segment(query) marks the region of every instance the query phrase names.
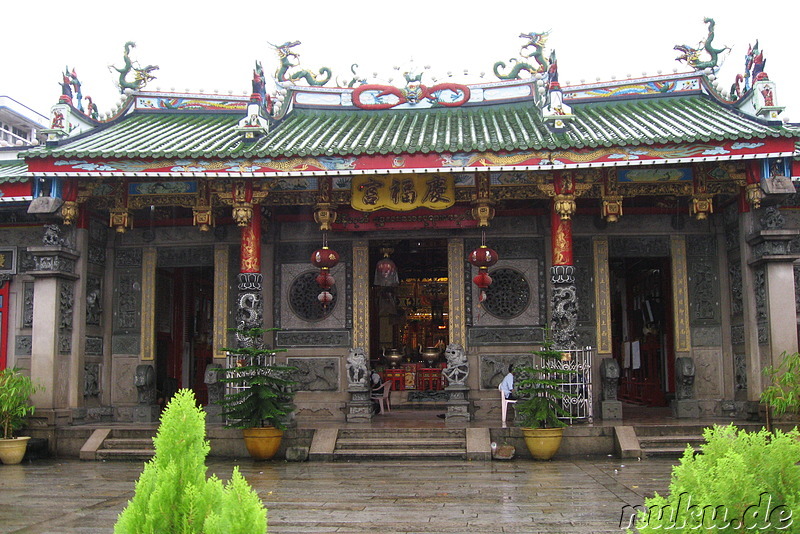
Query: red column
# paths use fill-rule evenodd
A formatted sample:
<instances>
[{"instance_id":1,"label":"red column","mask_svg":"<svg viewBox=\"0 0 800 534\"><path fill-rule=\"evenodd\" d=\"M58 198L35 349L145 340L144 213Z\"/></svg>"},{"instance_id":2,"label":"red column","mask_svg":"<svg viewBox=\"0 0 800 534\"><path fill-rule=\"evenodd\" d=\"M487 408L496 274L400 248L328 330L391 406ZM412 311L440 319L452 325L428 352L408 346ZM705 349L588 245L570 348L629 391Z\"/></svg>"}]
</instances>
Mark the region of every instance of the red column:
<instances>
[{"instance_id":1,"label":"red column","mask_svg":"<svg viewBox=\"0 0 800 534\"><path fill-rule=\"evenodd\" d=\"M241 257L240 272L245 273L260 273L261 269L260 261L261 255L261 213L258 205L253 205L253 214L248 225L242 227L241 240Z\"/></svg>"}]
</instances>

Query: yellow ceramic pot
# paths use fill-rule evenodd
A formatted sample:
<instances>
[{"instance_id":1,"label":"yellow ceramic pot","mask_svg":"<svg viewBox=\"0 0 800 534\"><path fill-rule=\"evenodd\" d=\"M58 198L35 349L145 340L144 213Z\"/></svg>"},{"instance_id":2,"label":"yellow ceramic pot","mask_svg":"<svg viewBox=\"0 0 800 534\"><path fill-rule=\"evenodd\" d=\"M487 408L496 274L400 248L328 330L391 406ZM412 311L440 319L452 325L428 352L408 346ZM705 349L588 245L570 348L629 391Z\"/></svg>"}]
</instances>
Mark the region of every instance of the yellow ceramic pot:
<instances>
[{"instance_id":1,"label":"yellow ceramic pot","mask_svg":"<svg viewBox=\"0 0 800 534\"><path fill-rule=\"evenodd\" d=\"M549 460L558 452L563 435L563 428L522 428L524 439L529 450L534 459L541 460Z\"/></svg>"},{"instance_id":2,"label":"yellow ceramic pot","mask_svg":"<svg viewBox=\"0 0 800 534\"><path fill-rule=\"evenodd\" d=\"M273 427L267 427L263 428L252 428L242 429L245 445L251 457L257 460L267 460L272 458L279 450L283 434L283 431Z\"/></svg>"},{"instance_id":3,"label":"yellow ceramic pot","mask_svg":"<svg viewBox=\"0 0 800 534\"><path fill-rule=\"evenodd\" d=\"M28 441L31 438L26 436L12 439L0 439L0 460L4 464L19 464L22 460L26 452Z\"/></svg>"}]
</instances>

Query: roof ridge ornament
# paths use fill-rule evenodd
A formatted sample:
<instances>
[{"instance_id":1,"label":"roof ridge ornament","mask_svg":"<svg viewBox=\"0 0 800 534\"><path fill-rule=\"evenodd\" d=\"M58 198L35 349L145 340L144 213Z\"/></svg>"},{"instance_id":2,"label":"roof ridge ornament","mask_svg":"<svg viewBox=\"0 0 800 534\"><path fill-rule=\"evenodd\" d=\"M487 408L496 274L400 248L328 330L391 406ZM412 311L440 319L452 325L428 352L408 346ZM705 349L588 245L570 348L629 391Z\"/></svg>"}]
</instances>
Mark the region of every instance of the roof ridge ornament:
<instances>
[{"instance_id":1,"label":"roof ridge ornament","mask_svg":"<svg viewBox=\"0 0 800 534\"><path fill-rule=\"evenodd\" d=\"M235 128L236 131L244 134L244 141L247 143L255 142L259 137L269 132L269 117L272 112L273 106L271 97L266 92L263 67L257 60L253 71L252 92L248 106L246 116L240 120Z\"/></svg>"},{"instance_id":2,"label":"roof ridge ornament","mask_svg":"<svg viewBox=\"0 0 800 534\"><path fill-rule=\"evenodd\" d=\"M296 69L299 65L299 54L290 50L302 43L299 41L289 41L280 45L276 45L269 43L277 52L280 62L279 66L275 74L275 79L278 84L296 84L299 80L304 79L308 85L315 86L322 86L326 84L331 80L332 72L330 68L324 66L319 69L319 73L315 74L307 69Z\"/></svg>"},{"instance_id":3,"label":"roof ridge ornament","mask_svg":"<svg viewBox=\"0 0 800 534\"><path fill-rule=\"evenodd\" d=\"M719 68L718 61L721 54L726 51L730 51L730 47L726 46L722 48L714 48L712 44L715 34L715 22L713 18L706 17L703 21L708 25L708 34L706 38L699 43L697 48L686 45L676 45L672 48L681 52L680 56L676 58L677 61L686 63L697 71L701 71L709 68L715 70ZM705 61L700 61L700 53L703 51L709 55L710 59Z\"/></svg>"},{"instance_id":4,"label":"roof ridge ornament","mask_svg":"<svg viewBox=\"0 0 800 534\"><path fill-rule=\"evenodd\" d=\"M563 94L558 78L558 68L556 55L556 51L552 50L550 55L548 68L546 78L546 92L544 101L542 107L542 115L545 122L551 130L558 132L565 131L568 121L574 118L571 107L564 103Z\"/></svg>"},{"instance_id":5,"label":"roof ridge ornament","mask_svg":"<svg viewBox=\"0 0 800 534\"><path fill-rule=\"evenodd\" d=\"M156 65L148 65L144 68L140 68L137 62L130 60L130 50L136 46L136 42L129 41L124 44L124 51L123 58L124 64L121 69L113 65L109 65L109 70L116 70L119 74L117 85L121 94L129 94L134 91L140 90L149 82L156 79L152 72L160 68ZM126 79L131 72L135 73L133 81Z\"/></svg>"},{"instance_id":6,"label":"roof ridge ornament","mask_svg":"<svg viewBox=\"0 0 800 534\"><path fill-rule=\"evenodd\" d=\"M544 56L544 47L550 34L550 30L547 31L539 33L533 32L527 33L522 33L518 36L528 41L520 48L520 54L522 61L516 58L511 58L509 61L511 70L505 74L501 74L498 70L506 68L506 63L502 61L496 62L493 67L493 71L496 77L502 80L522 79L520 74L523 70L532 76L538 73L545 73L550 66ZM526 61L531 57L535 60L536 64L535 66Z\"/></svg>"}]
</instances>

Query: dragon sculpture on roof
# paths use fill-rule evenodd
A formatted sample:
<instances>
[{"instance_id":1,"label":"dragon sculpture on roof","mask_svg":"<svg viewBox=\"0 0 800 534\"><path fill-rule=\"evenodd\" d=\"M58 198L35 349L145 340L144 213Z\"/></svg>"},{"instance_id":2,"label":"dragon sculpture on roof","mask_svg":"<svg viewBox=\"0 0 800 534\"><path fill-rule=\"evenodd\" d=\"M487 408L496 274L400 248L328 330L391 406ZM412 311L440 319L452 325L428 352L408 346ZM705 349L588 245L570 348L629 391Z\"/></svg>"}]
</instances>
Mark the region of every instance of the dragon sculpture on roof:
<instances>
[{"instance_id":1,"label":"dragon sculpture on roof","mask_svg":"<svg viewBox=\"0 0 800 534\"><path fill-rule=\"evenodd\" d=\"M519 37L528 40L520 49L520 55L525 60L532 58L536 61L536 66L526 61L520 61L515 58L510 59L509 62L513 64L513 68L506 74L500 74L500 69L506 68L506 63L501 61L496 62L493 67L493 71L496 77L502 80L520 79L520 72L525 71L532 75L537 73L541 73L547 71L549 65L544 56L544 48L550 31L539 33L521 33Z\"/></svg>"},{"instance_id":2,"label":"dragon sculpture on roof","mask_svg":"<svg viewBox=\"0 0 800 534\"><path fill-rule=\"evenodd\" d=\"M716 69L718 66L719 56L725 51L731 49L726 46L722 48L714 48L712 44L715 34L715 23L714 19L706 17L704 23L708 24L708 34L705 40L700 42L697 48L686 45L675 45L674 49L682 53L676 60L681 62L685 62L697 71L703 70L707 68ZM706 61L700 61L700 54L703 50L711 57Z\"/></svg>"},{"instance_id":3,"label":"dragon sculpture on roof","mask_svg":"<svg viewBox=\"0 0 800 534\"><path fill-rule=\"evenodd\" d=\"M276 72L275 77L278 82L289 82L296 83L298 80L305 79L308 84L312 86L320 86L324 85L330 81L332 74L331 69L327 67L323 67L319 69L319 75L305 69L297 70L291 73L288 71L299 65L299 54L290 50L302 43L299 41L292 41L277 45L269 43L276 51L280 60L279 68Z\"/></svg>"},{"instance_id":4,"label":"dragon sculpture on roof","mask_svg":"<svg viewBox=\"0 0 800 534\"><path fill-rule=\"evenodd\" d=\"M134 65L134 63L130 58L130 50L136 46L135 42L129 41L124 44L124 53L123 57L124 65L121 69L110 64L109 70L113 69L119 73L118 86L121 93L125 93L126 88L135 91L141 89L149 82L156 78L152 73L159 68L157 65L149 65L143 68ZM134 74L134 80L129 82L127 78L132 70Z\"/></svg>"}]
</instances>

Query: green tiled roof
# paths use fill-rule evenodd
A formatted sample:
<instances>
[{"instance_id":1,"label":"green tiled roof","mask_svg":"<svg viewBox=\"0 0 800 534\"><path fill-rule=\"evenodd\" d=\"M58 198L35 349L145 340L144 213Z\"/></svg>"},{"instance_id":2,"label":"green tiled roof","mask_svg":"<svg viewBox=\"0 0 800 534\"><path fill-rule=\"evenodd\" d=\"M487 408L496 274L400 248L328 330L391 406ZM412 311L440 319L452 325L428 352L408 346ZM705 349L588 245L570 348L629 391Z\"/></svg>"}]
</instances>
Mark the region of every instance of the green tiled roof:
<instances>
[{"instance_id":1,"label":"green tiled roof","mask_svg":"<svg viewBox=\"0 0 800 534\"><path fill-rule=\"evenodd\" d=\"M96 158L201 157L243 156L252 157L332 156L443 152L493 152L535 149L589 148L651 144L795 136L791 130L762 123L700 96L632 100L574 105L574 116L563 133L553 133L544 124L537 108L530 103L416 110L392 110L372 111L295 109L265 137L253 144L245 144L234 128L241 117L237 115L205 113L136 113L114 125L51 149L41 148L30 153L37 156Z\"/></svg>"},{"instance_id":2,"label":"green tiled roof","mask_svg":"<svg viewBox=\"0 0 800 534\"><path fill-rule=\"evenodd\" d=\"M10 160L8 161L0 161L0 184L5 183L10 183L23 182L28 180L26 175L27 169L27 164L23 161Z\"/></svg>"}]
</instances>

